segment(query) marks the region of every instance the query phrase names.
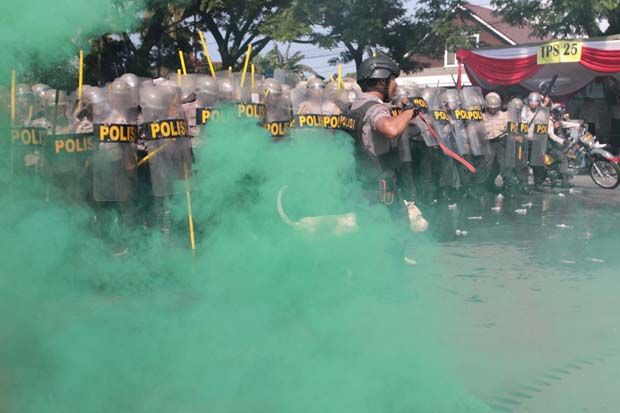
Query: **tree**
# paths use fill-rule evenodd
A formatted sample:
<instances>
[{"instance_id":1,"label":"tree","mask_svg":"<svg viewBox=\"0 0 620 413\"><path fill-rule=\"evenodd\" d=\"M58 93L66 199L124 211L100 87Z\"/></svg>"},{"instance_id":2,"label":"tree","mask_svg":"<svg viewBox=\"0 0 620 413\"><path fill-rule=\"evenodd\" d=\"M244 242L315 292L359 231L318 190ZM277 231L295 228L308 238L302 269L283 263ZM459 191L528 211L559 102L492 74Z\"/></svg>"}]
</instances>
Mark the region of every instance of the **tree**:
<instances>
[{"instance_id":1,"label":"tree","mask_svg":"<svg viewBox=\"0 0 620 413\"><path fill-rule=\"evenodd\" d=\"M462 0L423 0L419 2L419 7L416 12L419 34L424 36L418 44L414 45L412 50L417 54L429 57L437 57L442 56L446 48L454 50L460 47L471 47L471 34L477 32L478 28L474 25L461 24L455 28L455 18L459 10L461 10L466 1Z\"/></svg>"},{"instance_id":2,"label":"tree","mask_svg":"<svg viewBox=\"0 0 620 413\"><path fill-rule=\"evenodd\" d=\"M207 29L214 38L221 56L223 68L231 66L236 70L242 67L244 55L250 43L252 46L254 55L258 55L272 40L285 41L290 41L309 33L309 28L303 14L299 13L296 2L291 0L201 0L199 25Z\"/></svg>"},{"instance_id":3,"label":"tree","mask_svg":"<svg viewBox=\"0 0 620 413\"><path fill-rule=\"evenodd\" d=\"M139 23L132 31L128 30L104 35L90 40L91 52L85 58L86 70L86 80L93 83L99 83L112 80L124 73L129 72L144 76L156 75L161 66L178 67L179 63L178 50L190 51L193 35L190 17L198 12L198 7L189 0L146 0L140 9L131 9L126 12L134 14ZM125 10L124 2L118 2L116 6L121 13Z\"/></svg>"},{"instance_id":4,"label":"tree","mask_svg":"<svg viewBox=\"0 0 620 413\"><path fill-rule=\"evenodd\" d=\"M519 25L530 25L537 36L541 37L549 35L562 38L593 37L620 33L620 2L616 0L593 0L589 1L573 0L553 0L542 2L538 0L492 0L491 4L496 7L496 14L503 16L508 23ZM607 22L608 26L605 30L601 29L600 22Z\"/></svg>"},{"instance_id":5,"label":"tree","mask_svg":"<svg viewBox=\"0 0 620 413\"><path fill-rule=\"evenodd\" d=\"M332 64L354 61L358 68L365 56L378 50L386 53L405 70L412 70L421 68L409 57L413 54L422 54L433 57L443 53L446 42L451 35L456 46L467 37L464 28L463 33L454 34L453 27L448 27L456 6L463 2L459 0L423 0L419 2L419 9L417 13L409 13L402 0L387 0L380 2L372 0L318 0L304 7L309 19L320 28L297 42L312 43L331 50L344 45L345 51L340 53L339 57L329 60Z\"/></svg>"},{"instance_id":6,"label":"tree","mask_svg":"<svg viewBox=\"0 0 620 413\"><path fill-rule=\"evenodd\" d=\"M67 91L76 89L78 81L78 72L76 59L67 60L57 63L53 63L43 60L35 54L31 54L28 62L28 66L23 68L19 81L23 83L33 84L38 83L43 83L48 85L53 88Z\"/></svg>"},{"instance_id":7,"label":"tree","mask_svg":"<svg viewBox=\"0 0 620 413\"><path fill-rule=\"evenodd\" d=\"M113 34L108 34L92 40L92 53L86 58L91 74L100 81L108 81L122 73L131 72L141 75L158 75L160 67L179 68L178 50L182 50L186 55L186 64L192 72L198 53L202 48L198 40L198 30L211 33L216 43L224 68L232 66L235 71L241 68L248 45L252 43L253 55L259 54L271 40L289 41L309 31L308 27L296 11L295 2L290 0L251 1L233 0L145 0L142 10L134 14L140 17L140 25L133 32L129 31ZM119 2L118 7L122 7L123 2Z\"/></svg>"},{"instance_id":8,"label":"tree","mask_svg":"<svg viewBox=\"0 0 620 413\"><path fill-rule=\"evenodd\" d=\"M256 65L265 75L267 77L272 77L275 69L278 68L291 72L296 73L302 76L307 72L317 74L312 67L299 63L306 57L300 52L298 51L290 55L290 42L283 54L276 43L274 48L262 56L255 59Z\"/></svg>"}]
</instances>

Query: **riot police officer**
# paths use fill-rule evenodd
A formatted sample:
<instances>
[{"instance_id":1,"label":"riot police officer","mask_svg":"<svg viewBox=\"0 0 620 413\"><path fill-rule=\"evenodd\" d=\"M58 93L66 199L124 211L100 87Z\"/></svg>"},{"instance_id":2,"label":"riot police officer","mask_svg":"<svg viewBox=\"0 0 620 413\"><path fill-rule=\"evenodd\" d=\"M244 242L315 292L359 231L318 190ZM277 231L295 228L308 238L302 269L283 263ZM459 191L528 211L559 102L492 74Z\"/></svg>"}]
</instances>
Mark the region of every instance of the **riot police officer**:
<instances>
[{"instance_id":1,"label":"riot police officer","mask_svg":"<svg viewBox=\"0 0 620 413\"><path fill-rule=\"evenodd\" d=\"M512 181L510 172L506 166L506 144L505 146L507 119L506 112L501 111L501 97L496 92L490 92L485 97L486 108L483 117L487 139L491 147L494 158L494 162L487 178L487 183L489 187L494 188L496 178L499 173L502 177L507 188Z\"/></svg>"},{"instance_id":2,"label":"riot police officer","mask_svg":"<svg viewBox=\"0 0 620 413\"><path fill-rule=\"evenodd\" d=\"M396 170L398 184L407 199L413 199L416 193L416 185L413 174L413 158L412 150L413 140L420 135L420 129L410 121L410 124L398 140L398 147L400 162ZM398 86L392 99L392 107L399 111L407 105L409 97L408 91L404 87Z\"/></svg>"},{"instance_id":3,"label":"riot police officer","mask_svg":"<svg viewBox=\"0 0 620 413\"><path fill-rule=\"evenodd\" d=\"M551 111L551 115L549 131L549 147L547 152L550 157L554 160L554 164L558 171L559 177L561 181L560 186L563 188L569 188L573 185L569 182L568 167L568 161L567 156L564 150L567 143L564 123L564 118L567 113L566 108L560 104L554 104ZM557 182L552 179L551 184L552 186L556 186Z\"/></svg>"},{"instance_id":4,"label":"riot police officer","mask_svg":"<svg viewBox=\"0 0 620 413\"><path fill-rule=\"evenodd\" d=\"M290 120L291 116L290 104L283 92L282 85L276 79L268 78L263 82L265 113L265 122L286 121Z\"/></svg>"},{"instance_id":5,"label":"riot police officer","mask_svg":"<svg viewBox=\"0 0 620 413\"><path fill-rule=\"evenodd\" d=\"M549 108L544 107L543 96L537 92L531 92L526 99L526 105L522 112L522 122L528 125L528 135L529 163L533 171L535 188L538 192L542 190L542 185L546 177L545 166L545 156L547 149L548 132L549 122Z\"/></svg>"},{"instance_id":6,"label":"riot police officer","mask_svg":"<svg viewBox=\"0 0 620 413\"><path fill-rule=\"evenodd\" d=\"M376 200L377 188L379 201L387 205L391 205L395 202L397 194L395 171L399 164L398 140L408 127L410 122L417 114L417 110L412 106L405 106L398 115L392 116L389 109L384 103L390 102L396 90L397 86L395 79L400 75L400 70L396 63L385 56L379 55L364 60L358 70L357 81L363 92L352 104L350 112L351 117L355 119L355 127L354 136L356 140L358 170L370 196ZM407 204L410 208L410 228L415 231L425 230L428 225L415 205L411 202Z\"/></svg>"},{"instance_id":7,"label":"riot police officer","mask_svg":"<svg viewBox=\"0 0 620 413\"><path fill-rule=\"evenodd\" d=\"M340 114L340 109L337 104L330 100L325 95L325 85L322 79L316 77L309 79L306 83L306 87L304 99L299 105L296 111L297 113L304 114L335 115Z\"/></svg>"}]
</instances>

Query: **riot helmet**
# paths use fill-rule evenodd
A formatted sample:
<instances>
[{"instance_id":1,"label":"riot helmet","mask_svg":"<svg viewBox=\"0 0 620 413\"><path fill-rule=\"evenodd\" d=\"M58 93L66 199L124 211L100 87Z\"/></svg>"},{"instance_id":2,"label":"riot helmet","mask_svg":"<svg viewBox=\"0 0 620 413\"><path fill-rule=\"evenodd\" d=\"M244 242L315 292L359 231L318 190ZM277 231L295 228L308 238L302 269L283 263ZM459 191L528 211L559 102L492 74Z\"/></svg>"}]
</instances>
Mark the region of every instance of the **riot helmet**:
<instances>
[{"instance_id":1,"label":"riot helmet","mask_svg":"<svg viewBox=\"0 0 620 413\"><path fill-rule=\"evenodd\" d=\"M565 120L566 117L568 117L568 113L566 107L562 104L556 103L558 104L554 104L552 108L550 113L552 117L555 121L560 121Z\"/></svg>"},{"instance_id":2,"label":"riot helmet","mask_svg":"<svg viewBox=\"0 0 620 413\"><path fill-rule=\"evenodd\" d=\"M513 105L516 109L520 111L524 106L524 104L523 100L517 97L513 98L509 103L509 104Z\"/></svg>"},{"instance_id":3,"label":"riot helmet","mask_svg":"<svg viewBox=\"0 0 620 413\"><path fill-rule=\"evenodd\" d=\"M308 100L315 101L320 101L323 99L323 95L325 90L325 86L324 82L319 78L315 77L308 80L305 85L306 89L306 96Z\"/></svg>"},{"instance_id":4,"label":"riot helmet","mask_svg":"<svg viewBox=\"0 0 620 413\"><path fill-rule=\"evenodd\" d=\"M270 78L263 80L262 86L265 94L272 95L278 95L282 94L282 87L280 83L274 79Z\"/></svg>"},{"instance_id":5,"label":"riot helmet","mask_svg":"<svg viewBox=\"0 0 620 413\"><path fill-rule=\"evenodd\" d=\"M531 92L526 99L526 103L532 111L533 110L534 110L543 103L543 99L541 94L537 92Z\"/></svg>"},{"instance_id":6,"label":"riot helmet","mask_svg":"<svg viewBox=\"0 0 620 413\"><path fill-rule=\"evenodd\" d=\"M382 101L389 102L391 93L390 79L397 78L400 74L400 70L397 64L392 60L386 56L382 55L378 55L367 59L362 62L357 72L357 82L364 92L373 91L382 93ZM384 85L380 87L377 83L383 79Z\"/></svg>"},{"instance_id":7,"label":"riot helmet","mask_svg":"<svg viewBox=\"0 0 620 413\"><path fill-rule=\"evenodd\" d=\"M169 101L172 96L165 88L154 86L143 86L140 91L140 105L142 109L144 120L148 122L164 119L167 117L169 105Z\"/></svg>"},{"instance_id":8,"label":"riot helmet","mask_svg":"<svg viewBox=\"0 0 620 413\"><path fill-rule=\"evenodd\" d=\"M358 83L362 86L367 80L382 79L387 79L392 76L397 77L400 75L400 70L397 64L392 60L386 56L380 55L366 59L362 62L357 72L357 77Z\"/></svg>"},{"instance_id":9,"label":"riot helmet","mask_svg":"<svg viewBox=\"0 0 620 413\"><path fill-rule=\"evenodd\" d=\"M118 79L123 81L132 88L134 88L139 87L141 83L140 78L136 75L132 73L126 73L122 75L118 78Z\"/></svg>"},{"instance_id":10,"label":"riot helmet","mask_svg":"<svg viewBox=\"0 0 620 413\"><path fill-rule=\"evenodd\" d=\"M218 85L220 100L224 102L235 102L235 89L231 78L227 77L218 77Z\"/></svg>"},{"instance_id":11,"label":"riot helmet","mask_svg":"<svg viewBox=\"0 0 620 413\"><path fill-rule=\"evenodd\" d=\"M486 112L490 114L494 114L498 112L501 106L501 97L495 92L491 92L486 95L485 100L486 108Z\"/></svg>"},{"instance_id":12,"label":"riot helmet","mask_svg":"<svg viewBox=\"0 0 620 413\"><path fill-rule=\"evenodd\" d=\"M447 110L455 110L461 107L461 103L457 89L449 89L444 92L442 96L442 101L444 105Z\"/></svg>"},{"instance_id":13,"label":"riot helmet","mask_svg":"<svg viewBox=\"0 0 620 413\"><path fill-rule=\"evenodd\" d=\"M215 79L210 76L206 75L202 75L197 78L195 84L196 95L197 105L202 108L208 108L213 106L217 102L219 94L219 90L218 83Z\"/></svg>"},{"instance_id":14,"label":"riot helmet","mask_svg":"<svg viewBox=\"0 0 620 413\"><path fill-rule=\"evenodd\" d=\"M180 98L182 103L186 103L195 101L196 97L196 85L197 79L196 75L192 74L182 75L177 85L181 88L181 94Z\"/></svg>"},{"instance_id":15,"label":"riot helmet","mask_svg":"<svg viewBox=\"0 0 620 413\"><path fill-rule=\"evenodd\" d=\"M397 87L391 101L392 105L398 106L402 106L403 105L403 101L409 98L410 96L408 91L405 87L401 86L400 86L398 87Z\"/></svg>"},{"instance_id":16,"label":"riot helmet","mask_svg":"<svg viewBox=\"0 0 620 413\"><path fill-rule=\"evenodd\" d=\"M55 119L58 126L63 127L68 123L67 111L70 99L65 92L53 89L49 89L44 92L43 102L45 110L45 118L50 126Z\"/></svg>"},{"instance_id":17,"label":"riot helmet","mask_svg":"<svg viewBox=\"0 0 620 413\"><path fill-rule=\"evenodd\" d=\"M30 121L31 114L34 109L34 96L30 88L27 84L18 84L15 88L15 112L16 122L19 124L23 124Z\"/></svg>"},{"instance_id":18,"label":"riot helmet","mask_svg":"<svg viewBox=\"0 0 620 413\"><path fill-rule=\"evenodd\" d=\"M422 90L421 96L426 102L430 104L435 94L436 90L435 88L426 88Z\"/></svg>"},{"instance_id":19,"label":"riot helmet","mask_svg":"<svg viewBox=\"0 0 620 413\"><path fill-rule=\"evenodd\" d=\"M282 90L283 97L284 97L289 100L290 100L291 91L292 89L290 85L286 84L282 84L281 86Z\"/></svg>"}]
</instances>

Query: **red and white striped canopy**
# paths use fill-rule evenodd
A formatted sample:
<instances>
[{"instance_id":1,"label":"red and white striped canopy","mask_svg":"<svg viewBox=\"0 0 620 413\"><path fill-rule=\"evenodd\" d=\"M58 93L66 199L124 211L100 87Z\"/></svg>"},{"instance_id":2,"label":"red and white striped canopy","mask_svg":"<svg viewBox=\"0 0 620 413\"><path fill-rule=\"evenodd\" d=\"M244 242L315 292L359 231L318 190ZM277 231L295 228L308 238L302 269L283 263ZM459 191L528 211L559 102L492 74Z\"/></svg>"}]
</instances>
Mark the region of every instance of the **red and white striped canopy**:
<instances>
[{"instance_id":1,"label":"red and white striped canopy","mask_svg":"<svg viewBox=\"0 0 620 413\"><path fill-rule=\"evenodd\" d=\"M471 81L487 89L493 89L499 86L520 85L530 90L538 91L541 82L550 80L554 75L558 75L553 94L559 96L575 93L600 76L611 76L620 81L620 38L605 40L562 40L530 45L504 48L458 49L457 60L463 64Z\"/></svg>"}]
</instances>

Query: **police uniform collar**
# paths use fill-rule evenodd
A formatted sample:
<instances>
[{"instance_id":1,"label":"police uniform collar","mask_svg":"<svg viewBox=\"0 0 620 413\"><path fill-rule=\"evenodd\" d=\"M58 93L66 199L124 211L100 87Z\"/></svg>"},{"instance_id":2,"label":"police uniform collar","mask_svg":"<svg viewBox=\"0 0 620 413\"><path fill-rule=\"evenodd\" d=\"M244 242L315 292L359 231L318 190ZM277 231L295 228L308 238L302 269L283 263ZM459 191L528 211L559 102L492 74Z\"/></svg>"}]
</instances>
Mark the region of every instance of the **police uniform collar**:
<instances>
[{"instance_id":1,"label":"police uniform collar","mask_svg":"<svg viewBox=\"0 0 620 413\"><path fill-rule=\"evenodd\" d=\"M379 103L384 103L381 98L378 97L368 92L366 92L362 94L364 97L370 100L373 100Z\"/></svg>"}]
</instances>

